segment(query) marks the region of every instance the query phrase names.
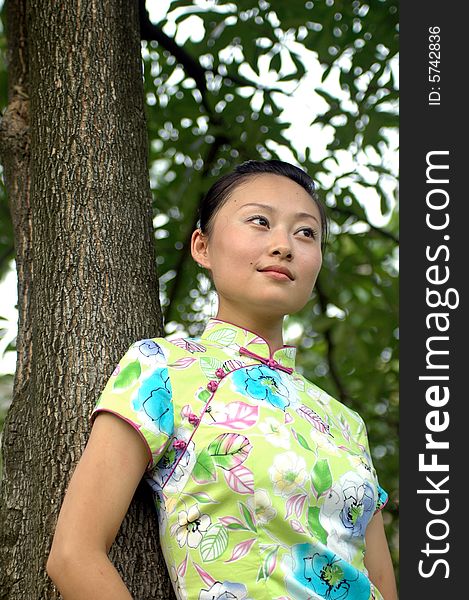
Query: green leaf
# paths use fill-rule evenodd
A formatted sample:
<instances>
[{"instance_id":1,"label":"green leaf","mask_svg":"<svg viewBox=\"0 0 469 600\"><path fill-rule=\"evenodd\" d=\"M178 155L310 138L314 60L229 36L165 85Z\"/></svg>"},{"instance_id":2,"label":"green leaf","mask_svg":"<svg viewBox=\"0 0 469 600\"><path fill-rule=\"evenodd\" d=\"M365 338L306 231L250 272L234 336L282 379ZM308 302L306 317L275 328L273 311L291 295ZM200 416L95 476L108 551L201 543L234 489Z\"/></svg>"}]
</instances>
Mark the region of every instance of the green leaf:
<instances>
[{"instance_id":1,"label":"green leaf","mask_svg":"<svg viewBox=\"0 0 469 600\"><path fill-rule=\"evenodd\" d=\"M308 526L311 533L314 537L318 539L321 543L326 544L327 542L327 533L320 523L319 518L320 508L316 506L308 506Z\"/></svg>"},{"instance_id":2,"label":"green leaf","mask_svg":"<svg viewBox=\"0 0 469 600\"><path fill-rule=\"evenodd\" d=\"M280 52L276 52L278 53L274 54L271 60L269 69L273 70L278 73L280 72L281 68L281 57Z\"/></svg>"},{"instance_id":3,"label":"green leaf","mask_svg":"<svg viewBox=\"0 0 469 600\"><path fill-rule=\"evenodd\" d=\"M257 581L264 580L268 579L274 570L276 565L277 554L278 552L279 546L276 546L274 549L267 553L259 570L257 577Z\"/></svg>"},{"instance_id":4,"label":"green leaf","mask_svg":"<svg viewBox=\"0 0 469 600\"><path fill-rule=\"evenodd\" d=\"M216 331L207 335L206 339L221 345L224 346L228 346L232 344L234 340L236 335L236 331L232 328L223 328Z\"/></svg>"},{"instance_id":5,"label":"green leaf","mask_svg":"<svg viewBox=\"0 0 469 600\"><path fill-rule=\"evenodd\" d=\"M256 45L255 40L245 40L243 47L243 52L245 59L249 64L256 74L259 74L258 61L260 53L259 49Z\"/></svg>"},{"instance_id":6,"label":"green leaf","mask_svg":"<svg viewBox=\"0 0 469 600\"><path fill-rule=\"evenodd\" d=\"M208 451L217 465L227 470L229 470L235 466L244 462L248 456L251 449L251 445L248 438L240 434L226 433L217 437L208 447Z\"/></svg>"},{"instance_id":7,"label":"green leaf","mask_svg":"<svg viewBox=\"0 0 469 600\"><path fill-rule=\"evenodd\" d=\"M292 432L295 438L302 447L309 451L313 452L306 439L292 428Z\"/></svg>"},{"instance_id":8,"label":"green leaf","mask_svg":"<svg viewBox=\"0 0 469 600\"><path fill-rule=\"evenodd\" d=\"M215 500L208 494L204 492L198 492L200 493L196 493L184 494L191 497L195 499L197 502L202 504L207 503L217 503L219 502Z\"/></svg>"},{"instance_id":9,"label":"green leaf","mask_svg":"<svg viewBox=\"0 0 469 600\"><path fill-rule=\"evenodd\" d=\"M297 79L301 79L305 74L305 67L299 56L292 52L290 52L290 56L295 65L296 69L296 77Z\"/></svg>"},{"instance_id":10,"label":"green leaf","mask_svg":"<svg viewBox=\"0 0 469 600\"><path fill-rule=\"evenodd\" d=\"M192 476L195 481L200 484L216 481L217 478L216 473L216 467L214 462L211 456L206 449L203 449L197 457L196 463L192 472Z\"/></svg>"},{"instance_id":11,"label":"green leaf","mask_svg":"<svg viewBox=\"0 0 469 600\"><path fill-rule=\"evenodd\" d=\"M332 62L331 64L328 65L324 70L321 77L321 83L323 83L326 79L330 73L333 66L334 66Z\"/></svg>"},{"instance_id":12,"label":"green leaf","mask_svg":"<svg viewBox=\"0 0 469 600\"><path fill-rule=\"evenodd\" d=\"M210 562L219 558L225 551L228 546L228 542L229 538L227 530L222 524L214 524L206 532L200 544L199 549L203 562Z\"/></svg>"},{"instance_id":13,"label":"green leaf","mask_svg":"<svg viewBox=\"0 0 469 600\"><path fill-rule=\"evenodd\" d=\"M227 525L227 528L230 530L240 530L249 531L249 528L242 525L238 523L231 523Z\"/></svg>"},{"instance_id":14,"label":"green leaf","mask_svg":"<svg viewBox=\"0 0 469 600\"><path fill-rule=\"evenodd\" d=\"M311 481L314 488L319 498L326 490L330 489L332 482L332 477L327 459L321 459L316 462L311 475Z\"/></svg>"},{"instance_id":15,"label":"green leaf","mask_svg":"<svg viewBox=\"0 0 469 600\"><path fill-rule=\"evenodd\" d=\"M211 397L211 393L206 389L204 389L198 393L198 399L205 403L206 403L209 398Z\"/></svg>"},{"instance_id":16,"label":"green leaf","mask_svg":"<svg viewBox=\"0 0 469 600\"><path fill-rule=\"evenodd\" d=\"M257 532L257 528L254 523L252 517L251 513L248 508L244 503L240 502L238 502L238 503L240 507L240 511L242 514L248 526L252 531Z\"/></svg>"},{"instance_id":17,"label":"green leaf","mask_svg":"<svg viewBox=\"0 0 469 600\"><path fill-rule=\"evenodd\" d=\"M117 376L113 386L114 389L122 389L132 386L139 377L141 373L141 366L139 361L135 360L127 365L125 368L121 370Z\"/></svg>"},{"instance_id":18,"label":"green leaf","mask_svg":"<svg viewBox=\"0 0 469 600\"><path fill-rule=\"evenodd\" d=\"M206 377L210 379L215 379L216 377L215 372L217 369L222 367L222 361L213 358L205 357L201 357L199 364L201 369Z\"/></svg>"}]
</instances>

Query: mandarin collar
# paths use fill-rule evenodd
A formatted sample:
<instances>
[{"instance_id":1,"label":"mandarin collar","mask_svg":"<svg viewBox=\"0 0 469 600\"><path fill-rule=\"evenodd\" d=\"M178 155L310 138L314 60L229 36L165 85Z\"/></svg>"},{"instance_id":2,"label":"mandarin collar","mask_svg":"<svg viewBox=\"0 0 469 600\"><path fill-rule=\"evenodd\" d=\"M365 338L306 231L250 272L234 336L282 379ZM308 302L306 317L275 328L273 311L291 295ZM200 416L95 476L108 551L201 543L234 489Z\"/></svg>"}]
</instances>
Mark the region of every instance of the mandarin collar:
<instances>
[{"instance_id":1,"label":"mandarin collar","mask_svg":"<svg viewBox=\"0 0 469 600\"><path fill-rule=\"evenodd\" d=\"M290 345L285 345L272 353L267 341L256 333L239 326L232 323L214 318L210 318L199 340L204 341L239 351L239 347L245 347L251 352L267 359L272 358L283 366L295 369L295 361L297 348Z\"/></svg>"}]
</instances>

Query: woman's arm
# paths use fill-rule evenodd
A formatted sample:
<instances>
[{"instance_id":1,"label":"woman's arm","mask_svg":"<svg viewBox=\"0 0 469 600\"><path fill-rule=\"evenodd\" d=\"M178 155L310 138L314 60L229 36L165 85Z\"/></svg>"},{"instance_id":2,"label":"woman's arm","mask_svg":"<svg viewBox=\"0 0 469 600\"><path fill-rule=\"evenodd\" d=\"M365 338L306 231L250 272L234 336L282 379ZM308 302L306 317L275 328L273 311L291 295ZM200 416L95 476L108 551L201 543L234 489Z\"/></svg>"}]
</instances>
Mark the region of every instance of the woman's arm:
<instances>
[{"instance_id":1,"label":"woman's arm","mask_svg":"<svg viewBox=\"0 0 469 600\"><path fill-rule=\"evenodd\" d=\"M386 537L381 510L372 517L367 527L365 536L366 546L365 559L364 557L365 566L368 571L370 579L375 586L380 592L385 600L397 600L398 596L393 566Z\"/></svg>"},{"instance_id":2,"label":"woman's arm","mask_svg":"<svg viewBox=\"0 0 469 600\"><path fill-rule=\"evenodd\" d=\"M103 412L97 415L86 447L70 481L60 512L46 570L65 600L131 600L130 594L119 575L107 556L137 487L148 463L148 451L139 435L129 424L112 414Z\"/></svg>"}]
</instances>

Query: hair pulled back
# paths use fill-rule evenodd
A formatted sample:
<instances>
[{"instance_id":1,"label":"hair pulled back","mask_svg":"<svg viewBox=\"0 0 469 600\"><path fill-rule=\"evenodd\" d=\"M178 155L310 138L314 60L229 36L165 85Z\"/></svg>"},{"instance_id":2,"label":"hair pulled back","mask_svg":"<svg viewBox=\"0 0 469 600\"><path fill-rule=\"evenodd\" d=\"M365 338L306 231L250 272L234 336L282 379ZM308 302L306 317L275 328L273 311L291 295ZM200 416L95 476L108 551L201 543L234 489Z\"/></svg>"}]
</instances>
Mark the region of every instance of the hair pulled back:
<instances>
[{"instance_id":1,"label":"hair pulled back","mask_svg":"<svg viewBox=\"0 0 469 600\"><path fill-rule=\"evenodd\" d=\"M214 218L216 214L226 202L235 188L253 176L264 174L272 174L286 177L298 184L309 194L319 210L321 222L321 247L325 246L328 234L328 225L324 205L320 202L315 190L315 183L308 174L298 167L283 161L274 159L265 161L249 160L235 167L233 171L223 176L214 183L205 195L199 207L199 227L203 234L210 235Z\"/></svg>"}]
</instances>

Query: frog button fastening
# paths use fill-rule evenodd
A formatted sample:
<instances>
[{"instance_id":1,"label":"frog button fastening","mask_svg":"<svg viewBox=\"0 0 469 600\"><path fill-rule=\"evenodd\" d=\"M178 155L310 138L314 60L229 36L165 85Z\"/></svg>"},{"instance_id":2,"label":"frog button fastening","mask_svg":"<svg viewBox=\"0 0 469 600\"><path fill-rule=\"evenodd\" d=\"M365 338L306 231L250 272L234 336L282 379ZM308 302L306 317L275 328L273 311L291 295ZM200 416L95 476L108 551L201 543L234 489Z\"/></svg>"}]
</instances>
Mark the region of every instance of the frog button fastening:
<instances>
[{"instance_id":1,"label":"frog button fastening","mask_svg":"<svg viewBox=\"0 0 469 600\"><path fill-rule=\"evenodd\" d=\"M207 385L207 389L211 392L215 392L218 387L219 383L215 380L210 380Z\"/></svg>"},{"instance_id":2,"label":"frog button fastening","mask_svg":"<svg viewBox=\"0 0 469 600\"><path fill-rule=\"evenodd\" d=\"M183 450L185 449L187 445L185 441L181 439L175 439L173 442L173 447L177 450Z\"/></svg>"},{"instance_id":3,"label":"frog button fastening","mask_svg":"<svg viewBox=\"0 0 469 600\"><path fill-rule=\"evenodd\" d=\"M196 426L197 426L200 420L198 416L196 414L192 413L188 415L188 420L191 425Z\"/></svg>"}]
</instances>

